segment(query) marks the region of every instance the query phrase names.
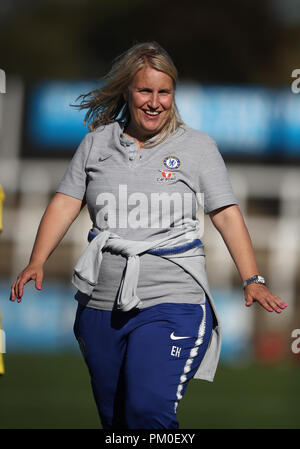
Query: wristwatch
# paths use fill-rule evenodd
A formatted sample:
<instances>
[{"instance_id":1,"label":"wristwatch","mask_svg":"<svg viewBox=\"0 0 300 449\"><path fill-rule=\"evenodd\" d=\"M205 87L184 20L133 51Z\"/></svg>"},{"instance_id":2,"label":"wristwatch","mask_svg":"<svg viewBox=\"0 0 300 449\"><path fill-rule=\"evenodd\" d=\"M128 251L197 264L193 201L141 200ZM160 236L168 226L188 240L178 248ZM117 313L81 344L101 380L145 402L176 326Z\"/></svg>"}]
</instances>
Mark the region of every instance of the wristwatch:
<instances>
[{"instance_id":1,"label":"wristwatch","mask_svg":"<svg viewBox=\"0 0 300 449\"><path fill-rule=\"evenodd\" d=\"M248 279L243 282L243 288L244 288L248 285L252 283L256 283L266 285L266 282L263 276L260 275L256 275Z\"/></svg>"}]
</instances>

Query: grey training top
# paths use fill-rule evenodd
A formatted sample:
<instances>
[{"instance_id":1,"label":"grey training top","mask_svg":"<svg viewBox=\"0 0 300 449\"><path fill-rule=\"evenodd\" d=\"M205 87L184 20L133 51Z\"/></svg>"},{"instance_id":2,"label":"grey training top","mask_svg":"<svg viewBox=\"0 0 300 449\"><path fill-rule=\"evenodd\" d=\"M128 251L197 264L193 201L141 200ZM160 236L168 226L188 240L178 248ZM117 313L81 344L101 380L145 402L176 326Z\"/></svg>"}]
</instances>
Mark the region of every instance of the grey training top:
<instances>
[{"instance_id":1,"label":"grey training top","mask_svg":"<svg viewBox=\"0 0 300 449\"><path fill-rule=\"evenodd\" d=\"M181 226L190 220L195 220L198 208L202 205L205 213L237 202L232 190L225 165L214 141L206 134L183 125L165 141L151 148L143 148L138 151L135 141L124 136L121 124L116 121L87 134L79 146L57 190L62 193L80 199L85 197L93 227L115 233L124 239L150 241L159 239L172 228ZM139 307L143 308L165 302L190 303L202 304L205 300L205 293L197 281L181 267L167 259L149 254L141 254L140 259L140 270L137 294L141 301ZM110 310L114 307L126 262L126 257L106 251L103 256L97 285L90 296L79 291L75 298L88 306L106 310Z\"/></svg>"}]
</instances>

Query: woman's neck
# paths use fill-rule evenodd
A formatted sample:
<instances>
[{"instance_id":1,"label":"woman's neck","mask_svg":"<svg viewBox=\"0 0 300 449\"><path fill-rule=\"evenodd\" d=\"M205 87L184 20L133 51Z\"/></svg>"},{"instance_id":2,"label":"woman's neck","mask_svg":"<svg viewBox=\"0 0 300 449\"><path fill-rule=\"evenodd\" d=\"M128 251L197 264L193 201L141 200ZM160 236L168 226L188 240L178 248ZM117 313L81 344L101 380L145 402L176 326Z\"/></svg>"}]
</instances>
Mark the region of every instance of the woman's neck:
<instances>
[{"instance_id":1,"label":"woman's neck","mask_svg":"<svg viewBox=\"0 0 300 449\"><path fill-rule=\"evenodd\" d=\"M139 150L145 145L146 141L152 138L154 136L152 135L144 135L134 128L134 126L133 128L129 122L128 126L125 125L123 133L126 136L134 139L136 143Z\"/></svg>"}]
</instances>

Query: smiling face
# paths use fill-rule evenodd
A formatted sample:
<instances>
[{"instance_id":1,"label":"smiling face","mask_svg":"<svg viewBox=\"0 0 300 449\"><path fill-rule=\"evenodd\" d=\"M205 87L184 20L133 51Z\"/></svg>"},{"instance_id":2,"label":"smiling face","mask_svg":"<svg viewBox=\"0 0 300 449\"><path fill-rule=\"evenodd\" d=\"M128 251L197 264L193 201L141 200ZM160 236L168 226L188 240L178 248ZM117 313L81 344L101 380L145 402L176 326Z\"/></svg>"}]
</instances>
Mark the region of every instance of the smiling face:
<instances>
[{"instance_id":1,"label":"smiling face","mask_svg":"<svg viewBox=\"0 0 300 449\"><path fill-rule=\"evenodd\" d=\"M174 96L174 90L172 78L163 72L147 66L138 71L134 77L132 82L123 96L128 103L130 115L130 121L126 129L126 133L142 142L146 139L160 132L164 127L170 115L172 105Z\"/></svg>"}]
</instances>

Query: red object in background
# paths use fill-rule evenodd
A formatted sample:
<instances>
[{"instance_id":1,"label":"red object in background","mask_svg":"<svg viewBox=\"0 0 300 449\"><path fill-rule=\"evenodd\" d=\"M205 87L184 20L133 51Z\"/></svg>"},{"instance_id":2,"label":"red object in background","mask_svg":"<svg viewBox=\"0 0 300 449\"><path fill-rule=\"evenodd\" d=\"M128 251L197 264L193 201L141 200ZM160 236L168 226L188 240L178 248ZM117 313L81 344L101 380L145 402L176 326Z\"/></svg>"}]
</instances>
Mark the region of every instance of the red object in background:
<instances>
[{"instance_id":1,"label":"red object in background","mask_svg":"<svg viewBox=\"0 0 300 449\"><path fill-rule=\"evenodd\" d=\"M255 345L255 354L257 359L264 362L277 362L283 359L287 354L288 347L289 343L285 338L283 334L278 332L269 332L259 336L256 340Z\"/></svg>"}]
</instances>

